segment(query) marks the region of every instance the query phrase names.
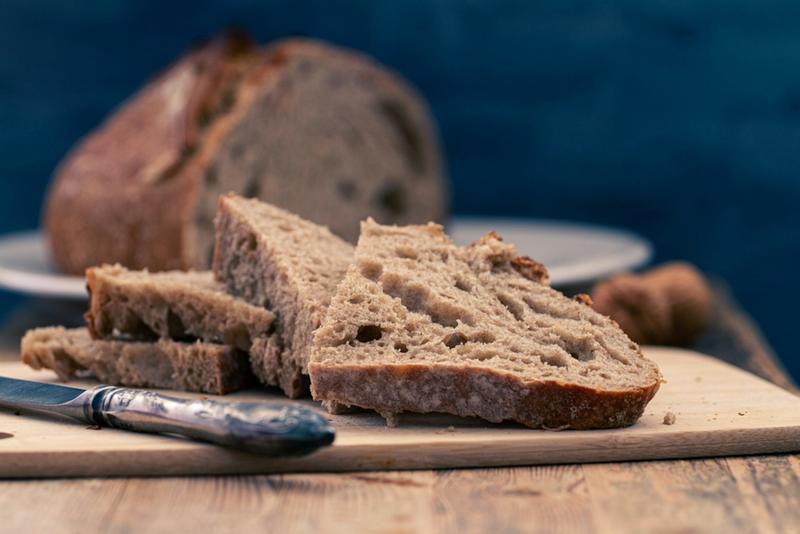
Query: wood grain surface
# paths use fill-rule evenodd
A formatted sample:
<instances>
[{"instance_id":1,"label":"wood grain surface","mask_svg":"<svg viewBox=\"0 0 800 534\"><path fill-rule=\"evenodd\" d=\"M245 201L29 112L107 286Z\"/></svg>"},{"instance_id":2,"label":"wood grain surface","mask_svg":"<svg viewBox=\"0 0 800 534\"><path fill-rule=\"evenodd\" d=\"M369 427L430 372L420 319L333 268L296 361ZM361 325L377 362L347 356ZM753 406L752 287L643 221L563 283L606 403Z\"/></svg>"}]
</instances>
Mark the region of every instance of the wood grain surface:
<instances>
[{"instance_id":1,"label":"wood grain surface","mask_svg":"<svg viewBox=\"0 0 800 534\"><path fill-rule=\"evenodd\" d=\"M0 408L0 431L8 435L0 441L0 477L238 474L309 471L340 471L501 466L675 458L800 451L800 398L772 384L723 362L697 353L668 348L644 348L644 353L658 363L666 381L638 423L625 429L561 432L533 430L517 425L495 425L477 420L430 414L400 415L396 428L388 428L382 417L370 412L329 417L338 434L334 445L302 458L268 458L180 439L107 429L93 430L83 424L17 414L12 410ZM0 376L53 381L53 372L36 372L17 362L0 363ZM282 400L260 389L229 396L241 400ZM674 424L663 424L666 413L676 416ZM311 401L304 401L310 406L320 408Z\"/></svg>"},{"instance_id":2,"label":"wood grain surface","mask_svg":"<svg viewBox=\"0 0 800 534\"><path fill-rule=\"evenodd\" d=\"M701 532L763 532L798 533L800 522L800 454L782 454L727 458L454 470L196 477L35 480L0 480L0 532L98 532L121 533L139 532L190 533L263 531L268 532L374 532L378 533L477 532L507 533L524 532L680 533ZM715 319L707 335L696 345L699 350L747 369L793 391L795 383L787 376L755 324L722 287L717 285ZM32 300L0 326L0 360L16 360L18 339L26 327L80 322L81 307Z\"/></svg>"}]
</instances>

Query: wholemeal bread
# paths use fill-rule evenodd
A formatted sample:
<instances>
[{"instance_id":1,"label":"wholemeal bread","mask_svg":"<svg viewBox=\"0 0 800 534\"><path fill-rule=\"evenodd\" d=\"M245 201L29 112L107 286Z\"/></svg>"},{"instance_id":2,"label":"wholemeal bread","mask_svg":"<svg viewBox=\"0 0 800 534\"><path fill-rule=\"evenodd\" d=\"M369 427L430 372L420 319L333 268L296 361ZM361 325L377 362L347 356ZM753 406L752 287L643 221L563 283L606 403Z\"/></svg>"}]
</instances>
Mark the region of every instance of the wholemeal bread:
<instances>
[{"instance_id":1,"label":"wholemeal bread","mask_svg":"<svg viewBox=\"0 0 800 534\"><path fill-rule=\"evenodd\" d=\"M46 202L44 224L53 255L61 269L78 275L87 267L109 263L154 270L207 268L213 248L213 219L218 195L230 191L265 200L332 228L335 233L354 242L358 234L358 222L369 214L385 222L423 222L442 219L446 210L445 180L437 137L424 101L402 79L362 55L312 40L290 38L260 49L238 34L229 34L189 53L146 86L75 147L57 169Z\"/></svg>"},{"instance_id":2,"label":"wholemeal bread","mask_svg":"<svg viewBox=\"0 0 800 534\"><path fill-rule=\"evenodd\" d=\"M575 301L548 287L546 269L528 258L517 257L515 248L491 233L469 247L455 247L438 225L397 227L380 225L371 220L364 222L354 261L333 299L322 327L316 332L314 353L309 366L312 395L319 400L374 409L388 418L402 412L445 412L463 416L477 416L493 422L512 420L533 427L585 429L619 427L635 423L658 388L662 377L654 363L643 357L639 349L613 321L591 309L585 296Z\"/></svg>"},{"instance_id":3,"label":"wholemeal bread","mask_svg":"<svg viewBox=\"0 0 800 534\"><path fill-rule=\"evenodd\" d=\"M278 381L285 393L291 397L302 396L308 392L307 364L314 330L320 325L335 289L352 260L353 246L332 234L327 228L317 225L281 209L259 201L229 194L220 197L216 221L217 237L213 267L216 278L224 283L230 292L256 305L268 307L276 313L275 335L281 348L278 367Z\"/></svg>"},{"instance_id":4,"label":"wholemeal bread","mask_svg":"<svg viewBox=\"0 0 800 534\"><path fill-rule=\"evenodd\" d=\"M249 353L258 376L264 385L277 386L278 345L274 335L274 314L265 308L252 305L227 293L224 286L213 278L211 271L171 271L156 273L128 270L120 265L89 268L86 273L87 285L90 295L90 306L86 316L87 326L93 337L106 339L123 337L136 340L170 339L175 340L199 339L203 341L229 345Z\"/></svg>"},{"instance_id":5,"label":"wholemeal bread","mask_svg":"<svg viewBox=\"0 0 800 534\"><path fill-rule=\"evenodd\" d=\"M252 382L247 355L233 347L204 343L185 343L163 340L155 342L133 342L109 340L93 340L86 328L66 329L59 326L28 331L21 341L21 357L23 362L35 369L51 369L63 380L69 380L78 374L89 373L104 383L134 387L147 387L190 391L221 395L247 387Z\"/></svg>"},{"instance_id":6,"label":"wholemeal bread","mask_svg":"<svg viewBox=\"0 0 800 534\"><path fill-rule=\"evenodd\" d=\"M275 315L265 308L252 305L227 293L224 285L215 280L212 271L170 271L154 273L129 270L119 265L89 268L86 273L87 288L90 294L89 310L86 314L87 325L95 338L107 338L122 335L143 339L175 339L196 338L205 341L231 345L248 352L255 339L269 336L272 331Z\"/></svg>"}]
</instances>

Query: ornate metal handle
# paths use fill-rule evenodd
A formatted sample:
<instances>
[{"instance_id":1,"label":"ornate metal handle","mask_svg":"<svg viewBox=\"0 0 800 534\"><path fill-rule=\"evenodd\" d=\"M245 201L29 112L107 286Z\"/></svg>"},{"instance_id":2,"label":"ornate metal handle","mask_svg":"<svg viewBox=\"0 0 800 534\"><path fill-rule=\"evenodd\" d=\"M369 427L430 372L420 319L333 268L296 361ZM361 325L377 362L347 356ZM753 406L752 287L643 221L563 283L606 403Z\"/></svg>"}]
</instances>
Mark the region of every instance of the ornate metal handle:
<instances>
[{"instance_id":1,"label":"ornate metal handle","mask_svg":"<svg viewBox=\"0 0 800 534\"><path fill-rule=\"evenodd\" d=\"M222 402L211 400L187 400L161 395L153 392L109 386L101 386L88 390L80 396L84 417L100 425L132 431L174 434L258 453L274 455L294 455L305 454L333 442L335 433L323 416L308 408L291 404L252 402Z\"/></svg>"}]
</instances>

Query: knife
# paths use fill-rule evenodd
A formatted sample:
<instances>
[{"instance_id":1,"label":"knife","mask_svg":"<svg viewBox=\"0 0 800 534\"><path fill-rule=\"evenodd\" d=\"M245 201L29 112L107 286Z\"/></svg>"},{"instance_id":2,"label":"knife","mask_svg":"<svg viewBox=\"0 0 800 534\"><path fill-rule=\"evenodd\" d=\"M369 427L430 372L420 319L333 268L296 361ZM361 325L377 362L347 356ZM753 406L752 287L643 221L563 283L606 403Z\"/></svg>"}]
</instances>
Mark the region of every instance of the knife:
<instances>
[{"instance_id":1,"label":"knife","mask_svg":"<svg viewBox=\"0 0 800 534\"><path fill-rule=\"evenodd\" d=\"M138 432L173 434L256 453L278 456L307 454L334 441L335 433L323 416L309 408L288 403L252 402L223 402L212 400L186 400L159 394L149 391L103 385L86 390L78 388L0 377L0 406L52 415L61 415L89 424Z\"/></svg>"}]
</instances>

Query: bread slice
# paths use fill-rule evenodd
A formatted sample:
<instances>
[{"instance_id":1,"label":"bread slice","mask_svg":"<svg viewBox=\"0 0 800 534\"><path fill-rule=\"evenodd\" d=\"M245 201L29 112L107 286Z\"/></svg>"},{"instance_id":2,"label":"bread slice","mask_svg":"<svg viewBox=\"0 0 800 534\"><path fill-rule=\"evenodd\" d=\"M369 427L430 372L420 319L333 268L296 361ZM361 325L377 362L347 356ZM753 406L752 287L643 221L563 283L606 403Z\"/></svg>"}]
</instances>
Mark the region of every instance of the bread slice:
<instances>
[{"instance_id":1,"label":"bread slice","mask_svg":"<svg viewBox=\"0 0 800 534\"><path fill-rule=\"evenodd\" d=\"M442 219L448 210L445 173L435 127L424 101L403 79L361 54L309 39L284 39L266 47L256 47L240 34L228 34L191 51L140 90L74 148L56 170L46 203L44 224L53 256L63 270L77 274L102 263L120 263L130 268L160 270L208 267L214 242L213 221L218 195L230 191L265 200L332 228L335 233L356 242L359 221L370 214L383 222L408 223Z\"/></svg>"},{"instance_id":2,"label":"bread slice","mask_svg":"<svg viewBox=\"0 0 800 534\"><path fill-rule=\"evenodd\" d=\"M339 286L322 326L316 333L314 354L309 366L312 395L319 400L371 408L388 417L401 412L445 412L463 416L477 416L493 422L512 420L531 427L588 429L619 427L635 423L662 381L658 369L611 319L594 312L583 297L577 302L548 287L546 269L532 260L517 256L515 248L491 233L469 247L455 247L438 225L396 227L382 226L370 220L363 223L354 263Z\"/></svg>"},{"instance_id":3,"label":"bread slice","mask_svg":"<svg viewBox=\"0 0 800 534\"><path fill-rule=\"evenodd\" d=\"M307 363L314 330L319 327L338 283L342 279L353 256L353 246L334 235L327 228L317 225L269 204L229 194L220 197L217 219L217 240L213 265L215 276L224 283L230 292L255 305L267 307L276 313L275 334L281 348L278 367L278 382L287 395L294 398L308 393Z\"/></svg>"},{"instance_id":4,"label":"bread slice","mask_svg":"<svg viewBox=\"0 0 800 534\"><path fill-rule=\"evenodd\" d=\"M248 387L252 382L247 355L233 347L204 343L185 343L162 340L155 342L130 342L110 340L93 340L86 328L68 329L61 327L37 328L29 331L21 340L21 360L34 369L51 369L64 381L74 378L78 374L88 372L104 383L115 385L180 390L221 395Z\"/></svg>"}]
</instances>

